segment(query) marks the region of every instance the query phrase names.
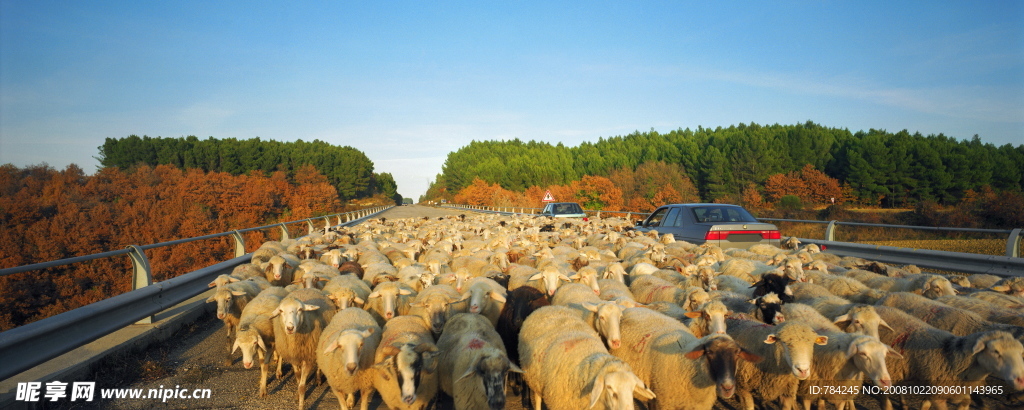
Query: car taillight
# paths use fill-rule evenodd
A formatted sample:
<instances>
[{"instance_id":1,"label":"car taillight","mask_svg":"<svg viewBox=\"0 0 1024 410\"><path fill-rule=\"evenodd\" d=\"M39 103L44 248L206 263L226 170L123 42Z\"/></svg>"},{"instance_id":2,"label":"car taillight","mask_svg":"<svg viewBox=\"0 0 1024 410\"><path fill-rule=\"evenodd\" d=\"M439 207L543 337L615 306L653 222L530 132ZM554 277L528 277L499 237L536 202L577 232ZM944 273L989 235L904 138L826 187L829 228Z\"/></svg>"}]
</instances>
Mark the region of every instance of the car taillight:
<instances>
[{"instance_id":1,"label":"car taillight","mask_svg":"<svg viewBox=\"0 0 1024 410\"><path fill-rule=\"evenodd\" d=\"M725 240L728 236L730 232L724 231L708 231L704 239L707 240Z\"/></svg>"},{"instance_id":2,"label":"car taillight","mask_svg":"<svg viewBox=\"0 0 1024 410\"><path fill-rule=\"evenodd\" d=\"M584 222L589 221L589 218L588 217L584 217L583 220Z\"/></svg>"},{"instance_id":3,"label":"car taillight","mask_svg":"<svg viewBox=\"0 0 1024 410\"><path fill-rule=\"evenodd\" d=\"M731 234L758 234L764 239L781 239L780 231L775 230L773 231L708 231L705 236L704 240L726 240Z\"/></svg>"},{"instance_id":4,"label":"car taillight","mask_svg":"<svg viewBox=\"0 0 1024 410\"><path fill-rule=\"evenodd\" d=\"M827 247L825 246L827 245L820 245L819 247L821 251L825 251Z\"/></svg>"}]
</instances>

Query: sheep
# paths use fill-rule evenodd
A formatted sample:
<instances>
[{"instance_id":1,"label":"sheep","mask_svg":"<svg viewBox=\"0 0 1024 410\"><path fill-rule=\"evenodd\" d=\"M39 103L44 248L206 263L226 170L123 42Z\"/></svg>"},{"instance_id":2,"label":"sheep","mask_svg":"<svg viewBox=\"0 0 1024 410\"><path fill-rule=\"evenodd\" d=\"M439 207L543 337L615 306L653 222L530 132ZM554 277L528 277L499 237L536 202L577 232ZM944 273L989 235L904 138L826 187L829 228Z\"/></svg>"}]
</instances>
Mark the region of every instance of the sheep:
<instances>
[{"instance_id":1,"label":"sheep","mask_svg":"<svg viewBox=\"0 0 1024 410\"><path fill-rule=\"evenodd\" d=\"M685 316L691 319L687 328L698 338L714 334L726 334L725 318L732 314L724 304L719 300L711 300L699 306L698 309L686 313Z\"/></svg>"},{"instance_id":2,"label":"sheep","mask_svg":"<svg viewBox=\"0 0 1024 410\"><path fill-rule=\"evenodd\" d=\"M327 284L323 287L323 291L327 294L329 299L334 302L338 310L343 310L351 306L363 307L366 302L371 292L370 287L363 281L351 274L344 274L330 279Z\"/></svg>"},{"instance_id":3,"label":"sheep","mask_svg":"<svg viewBox=\"0 0 1024 410\"><path fill-rule=\"evenodd\" d=\"M641 400L650 400L656 397L632 371L628 364L608 353L596 332L581 319L575 310L562 306L547 306L534 311L524 322L519 338L519 353L525 380L531 391L531 396L535 409L539 409L543 401L551 410L594 408L599 403L601 409L632 409L634 395Z\"/></svg>"},{"instance_id":4,"label":"sheep","mask_svg":"<svg viewBox=\"0 0 1024 410\"><path fill-rule=\"evenodd\" d=\"M301 289L290 293L282 300L271 316L273 321L276 349L281 358L291 364L297 379L297 388L298 406L300 410L304 408L306 385L309 376L315 373L317 356L316 352L320 336L323 330L331 321L335 313L334 306L319 289Z\"/></svg>"},{"instance_id":5,"label":"sheep","mask_svg":"<svg viewBox=\"0 0 1024 410\"><path fill-rule=\"evenodd\" d=\"M771 293L775 293L783 303L788 303L793 301L793 294L790 286L795 280L786 275L782 274L778 271L772 271L762 275L760 279L750 287L754 289L751 295L756 298Z\"/></svg>"},{"instance_id":6,"label":"sheep","mask_svg":"<svg viewBox=\"0 0 1024 410\"><path fill-rule=\"evenodd\" d=\"M652 275L642 275L631 282L629 289L637 300L643 303L650 303L656 301L664 301L676 303L682 305L685 303L686 295L685 291L665 280Z\"/></svg>"},{"instance_id":7,"label":"sheep","mask_svg":"<svg viewBox=\"0 0 1024 410\"><path fill-rule=\"evenodd\" d=\"M501 337L510 361L517 366L520 364L519 358L518 337L523 322L528 315L539 308L550 304L547 298L541 291L527 286L508 292L506 302L502 309L495 327ZM521 373L514 373L508 378L514 394L520 394L523 383Z\"/></svg>"},{"instance_id":8,"label":"sheep","mask_svg":"<svg viewBox=\"0 0 1024 410\"><path fill-rule=\"evenodd\" d=\"M752 284L755 280L755 277L759 277L764 273L775 269L774 266L762 263L754 260L738 258L732 258L721 263L719 269L722 275L737 277Z\"/></svg>"},{"instance_id":9,"label":"sheep","mask_svg":"<svg viewBox=\"0 0 1024 410\"><path fill-rule=\"evenodd\" d=\"M914 315L930 325L952 333L958 336L963 336L979 331L992 324L976 313L944 304L913 293L905 292L895 292L888 295L877 302L875 306L887 306L897 308Z\"/></svg>"},{"instance_id":10,"label":"sheep","mask_svg":"<svg viewBox=\"0 0 1024 410\"><path fill-rule=\"evenodd\" d=\"M437 345L440 355L438 359L438 372L441 390L453 397L455 409L504 409L506 399L504 386L507 372L523 373L521 369L509 360L502 339L489 322L480 315L460 313L455 315L445 324Z\"/></svg>"},{"instance_id":11,"label":"sheep","mask_svg":"<svg viewBox=\"0 0 1024 410\"><path fill-rule=\"evenodd\" d=\"M267 262L274 256L286 251L286 248L279 242L273 241L263 242L257 250L253 252L250 259L252 264L259 264Z\"/></svg>"},{"instance_id":12,"label":"sheep","mask_svg":"<svg viewBox=\"0 0 1024 410\"><path fill-rule=\"evenodd\" d=\"M785 321L785 317L781 309L783 304L779 297L773 293L767 294L754 299L749 299L742 295L737 294L719 293L716 298L722 301L730 311L735 312L748 314L766 324L779 324Z\"/></svg>"},{"instance_id":13,"label":"sheep","mask_svg":"<svg viewBox=\"0 0 1024 410\"><path fill-rule=\"evenodd\" d=\"M1003 279L995 283L990 289L999 292L1016 297L1024 297L1024 277L1012 277Z\"/></svg>"},{"instance_id":14,"label":"sheep","mask_svg":"<svg viewBox=\"0 0 1024 410\"><path fill-rule=\"evenodd\" d=\"M435 285L425 289L419 293L410 305L409 315L421 316L425 322L430 324L431 330L434 336L439 336L443 328L451 313L449 305L459 300L460 296L458 292L450 285Z\"/></svg>"},{"instance_id":15,"label":"sheep","mask_svg":"<svg viewBox=\"0 0 1024 410\"><path fill-rule=\"evenodd\" d=\"M571 282L570 278L564 274L555 265L549 265L544 267L538 272L533 272L528 275L524 274L514 274L510 271L510 276L508 290L514 290L521 286L531 286L546 293L549 298L552 297L560 284L560 281Z\"/></svg>"},{"instance_id":16,"label":"sheep","mask_svg":"<svg viewBox=\"0 0 1024 410\"><path fill-rule=\"evenodd\" d=\"M480 314L487 318L492 324L492 326L496 324L504 303L506 302L506 290L500 285L493 280L487 278L479 277L471 279L467 284L467 289L461 296L459 300L467 303L466 311L470 313Z\"/></svg>"},{"instance_id":17,"label":"sheep","mask_svg":"<svg viewBox=\"0 0 1024 410\"><path fill-rule=\"evenodd\" d=\"M967 277L972 287L979 289L988 289L1004 278L999 276L988 274L972 274Z\"/></svg>"},{"instance_id":18,"label":"sheep","mask_svg":"<svg viewBox=\"0 0 1024 410\"><path fill-rule=\"evenodd\" d=\"M241 314L232 351L242 350L243 366L247 369L252 368L254 353L259 353L261 374L259 384L259 397L267 397L267 391L268 367L273 355L278 357L276 375L279 379L282 375L281 368L282 360L275 350L273 327L271 316L281 301L289 293L282 288L278 287L272 287L261 292L246 305Z\"/></svg>"},{"instance_id":19,"label":"sheep","mask_svg":"<svg viewBox=\"0 0 1024 410\"><path fill-rule=\"evenodd\" d=\"M782 249L794 250L798 249L801 242L798 238L792 236L787 238L781 242Z\"/></svg>"},{"instance_id":20,"label":"sheep","mask_svg":"<svg viewBox=\"0 0 1024 410\"><path fill-rule=\"evenodd\" d=\"M595 294L600 294L600 288L598 282L599 279L597 270L592 267L588 266L582 268L575 274L569 276L570 279L575 282L582 283L590 287Z\"/></svg>"},{"instance_id":21,"label":"sheep","mask_svg":"<svg viewBox=\"0 0 1024 410\"><path fill-rule=\"evenodd\" d=\"M586 286L581 284L572 283L560 287L551 301L551 305L569 306L580 312L581 318L595 329L599 334L609 350L618 349L621 344L620 323L623 307L611 301L603 301Z\"/></svg>"},{"instance_id":22,"label":"sheep","mask_svg":"<svg viewBox=\"0 0 1024 410\"><path fill-rule=\"evenodd\" d=\"M397 278L398 270L396 267L387 262L376 262L365 264L361 262L363 270L362 279L368 284L375 287L384 277L393 277Z\"/></svg>"},{"instance_id":23,"label":"sheep","mask_svg":"<svg viewBox=\"0 0 1024 410\"><path fill-rule=\"evenodd\" d=\"M814 347L812 376L800 382L798 398L802 400L805 409L810 409L810 403L816 399L819 401L819 409L823 409L825 400L831 401L839 410L844 409L844 404L849 403L853 410L853 399L858 395L852 392L858 391L865 378L869 379L880 388L892 387L892 380L886 366L886 355L902 358L895 350L871 336L844 333L837 331L815 330L818 334L829 338L826 345ZM812 389L812 386L820 386L822 389Z\"/></svg>"},{"instance_id":24,"label":"sheep","mask_svg":"<svg viewBox=\"0 0 1024 410\"><path fill-rule=\"evenodd\" d=\"M374 289L368 296L364 308L371 313L381 326L387 321L397 316L407 314L409 309L410 302L415 298L416 294L414 290L403 284L395 282L385 282L377 285Z\"/></svg>"},{"instance_id":25,"label":"sheep","mask_svg":"<svg viewBox=\"0 0 1024 410\"><path fill-rule=\"evenodd\" d=\"M281 253L270 258L267 262L264 273L267 280L274 286L287 286L293 282L293 275L295 270L299 264L299 260L295 256L285 253Z\"/></svg>"},{"instance_id":26,"label":"sheep","mask_svg":"<svg viewBox=\"0 0 1024 410\"><path fill-rule=\"evenodd\" d=\"M717 288L720 290L729 291L737 293L745 294L750 297L753 297L753 293L751 287L752 283L746 281L738 277L724 275L720 275L716 278L717 282Z\"/></svg>"},{"instance_id":27,"label":"sheep","mask_svg":"<svg viewBox=\"0 0 1024 410\"><path fill-rule=\"evenodd\" d=\"M217 309L217 318L223 321L227 334L227 355L224 361L225 366L232 365L232 353L236 330L239 324L242 313L247 303L258 295L262 291L256 283L249 281L242 281L216 287L215 294L207 299L206 303L216 303Z\"/></svg>"},{"instance_id":28,"label":"sheep","mask_svg":"<svg viewBox=\"0 0 1024 410\"><path fill-rule=\"evenodd\" d=\"M850 277L829 274L825 273L820 275L814 275L813 283L821 286L828 290L831 294L841 297L847 297L862 292L869 288L865 284Z\"/></svg>"},{"instance_id":29,"label":"sheep","mask_svg":"<svg viewBox=\"0 0 1024 410\"><path fill-rule=\"evenodd\" d=\"M342 410L348 410L354 403L354 392L360 392L360 409L367 410L374 392L373 377L374 356L381 339L382 329L368 312L356 307L339 310L324 330L320 339L317 354L317 363L338 401Z\"/></svg>"},{"instance_id":30,"label":"sheep","mask_svg":"<svg viewBox=\"0 0 1024 410\"><path fill-rule=\"evenodd\" d=\"M600 289L599 297L603 300L622 300L620 299L634 300L634 296L625 283L615 279L601 279L597 281Z\"/></svg>"},{"instance_id":31,"label":"sheep","mask_svg":"<svg viewBox=\"0 0 1024 410\"><path fill-rule=\"evenodd\" d=\"M930 299L946 295L954 295L955 293L949 280L939 275L927 275L923 274L908 278L904 278L886 277L882 276L862 281L868 288L891 292L918 292Z\"/></svg>"},{"instance_id":32,"label":"sheep","mask_svg":"<svg viewBox=\"0 0 1024 410\"><path fill-rule=\"evenodd\" d=\"M736 364L738 360L757 361L761 359L743 349L729 335L717 334L699 339L689 332L687 328L676 320L646 309L634 308L623 311L623 341L626 347L615 351L614 355L627 362L642 382L647 385L656 397L650 407L669 409L683 408L710 409L716 401L716 396L727 400L734 394L736 385L735 376Z\"/></svg>"},{"instance_id":33,"label":"sheep","mask_svg":"<svg viewBox=\"0 0 1024 410\"><path fill-rule=\"evenodd\" d=\"M987 320L994 322L1024 327L1024 317L1019 310L1013 310L1004 308L980 299L954 295L938 297L935 301L975 313Z\"/></svg>"},{"instance_id":34,"label":"sheep","mask_svg":"<svg viewBox=\"0 0 1024 410\"><path fill-rule=\"evenodd\" d=\"M816 334L808 325L798 322L786 322L776 326L772 326L741 318L729 318L727 322L728 332L739 344L764 360L756 364L741 362L737 363L737 381L736 386L738 399L742 408L748 410L755 409L751 391L758 391L763 400L781 399L785 409L793 408L798 391L799 381L808 379L813 369L813 345L827 345L829 337Z\"/></svg>"},{"instance_id":35,"label":"sheep","mask_svg":"<svg viewBox=\"0 0 1024 410\"><path fill-rule=\"evenodd\" d=\"M967 296L974 298L980 299L999 306L1010 309L1024 309L1024 298L1020 298L996 292L986 291L972 293Z\"/></svg>"},{"instance_id":36,"label":"sheep","mask_svg":"<svg viewBox=\"0 0 1024 410\"><path fill-rule=\"evenodd\" d=\"M437 368L436 357L439 353L427 324L420 317L405 315L395 317L387 322L383 329L381 342L375 353L375 373L373 386L379 392L384 403L391 409L422 410L435 396L438 389Z\"/></svg>"},{"instance_id":37,"label":"sheep","mask_svg":"<svg viewBox=\"0 0 1024 410\"><path fill-rule=\"evenodd\" d=\"M958 336L933 327L911 315L898 309L884 306L876 308L880 316L899 331L880 339L892 347L903 357L894 359L887 364L894 385L904 384L938 386L953 384L963 386L982 386L988 374L1002 379L1018 390L1024 389L1024 347L1008 333L1001 331L987 331ZM934 404L945 409L945 402L951 400L958 402L960 410L968 408L970 403L969 395L931 395L921 408L928 409ZM887 398L883 398L885 409L891 410L892 406Z\"/></svg>"}]
</instances>

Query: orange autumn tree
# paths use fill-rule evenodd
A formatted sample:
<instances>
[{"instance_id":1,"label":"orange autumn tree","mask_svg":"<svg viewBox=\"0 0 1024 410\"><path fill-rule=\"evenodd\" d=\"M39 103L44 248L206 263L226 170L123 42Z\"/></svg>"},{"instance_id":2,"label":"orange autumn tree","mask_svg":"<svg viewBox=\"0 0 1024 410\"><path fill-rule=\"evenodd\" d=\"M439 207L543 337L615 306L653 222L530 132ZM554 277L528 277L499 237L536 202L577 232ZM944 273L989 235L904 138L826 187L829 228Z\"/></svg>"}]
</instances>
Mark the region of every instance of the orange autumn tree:
<instances>
[{"instance_id":1,"label":"orange autumn tree","mask_svg":"<svg viewBox=\"0 0 1024 410\"><path fill-rule=\"evenodd\" d=\"M581 205L584 209L591 210L617 211L622 209L623 205L622 190L617 187L608 178L597 176L584 176L580 181L576 181L570 184L570 186L575 198Z\"/></svg>"},{"instance_id":2,"label":"orange autumn tree","mask_svg":"<svg viewBox=\"0 0 1024 410\"><path fill-rule=\"evenodd\" d=\"M769 176L765 183L765 201L776 204L783 196L792 195L799 197L803 203L817 205L831 203L832 197L838 202L845 200L844 191L837 180L828 176L822 172L815 169L812 164L807 164L799 171L794 171L787 174L776 174Z\"/></svg>"}]
</instances>

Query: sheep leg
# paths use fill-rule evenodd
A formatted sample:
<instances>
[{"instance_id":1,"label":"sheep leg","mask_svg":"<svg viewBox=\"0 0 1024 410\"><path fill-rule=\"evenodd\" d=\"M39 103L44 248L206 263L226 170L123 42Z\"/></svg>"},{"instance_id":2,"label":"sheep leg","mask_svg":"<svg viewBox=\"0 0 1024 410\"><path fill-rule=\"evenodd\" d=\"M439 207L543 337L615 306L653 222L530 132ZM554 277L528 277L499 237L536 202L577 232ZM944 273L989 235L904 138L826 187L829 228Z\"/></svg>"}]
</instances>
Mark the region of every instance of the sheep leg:
<instances>
[{"instance_id":1,"label":"sheep leg","mask_svg":"<svg viewBox=\"0 0 1024 410\"><path fill-rule=\"evenodd\" d=\"M338 400L339 404L341 410L349 410L350 408L349 402L348 398L352 395L346 395L342 391L333 388L331 389Z\"/></svg>"},{"instance_id":2,"label":"sheep leg","mask_svg":"<svg viewBox=\"0 0 1024 410\"><path fill-rule=\"evenodd\" d=\"M276 352L267 352L259 351L261 356L260 367L261 372L259 392L259 397L267 397L267 382L269 371L269 363L273 357L271 356L276 356ZM278 380L280 377L278 375Z\"/></svg>"},{"instance_id":3,"label":"sheep leg","mask_svg":"<svg viewBox=\"0 0 1024 410\"><path fill-rule=\"evenodd\" d=\"M282 356L275 351L274 352L274 357L276 357L277 361L276 374L275 372L276 379L280 380L283 376L282 365L283 367L283 356Z\"/></svg>"},{"instance_id":4,"label":"sheep leg","mask_svg":"<svg viewBox=\"0 0 1024 410\"><path fill-rule=\"evenodd\" d=\"M232 351L234 336L234 325L231 323L225 322L225 327L227 330L227 337L226 341L227 351L227 355L224 361L223 366L231 366L233 362L232 357Z\"/></svg>"},{"instance_id":5,"label":"sheep leg","mask_svg":"<svg viewBox=\"0 0 1024 410\"><path fill-rule=\"evenodd\" d=\"M794 396L784 395L779 398L781 402L783 410L793 410L796 406L796 401Z\"/></svg>"},{"instance_id":6,"label":"sheep leg","mask_svg":"<svg viewBox=\"0 0 1024 410\"><path fill-rule=\"evenodd\" d=\"M309 363L304 361L299 364L298 373L297 384L298 410L304 410L304 402L307 384L307 380L310 376L310 373L316 372Z\"/></svg>"},{"instance_id":7,"label":"sheep leg","mask_svg":"<svg viewBox=\"0 0 1024 410\"><path fill-rule=\"evenodd\" d=\"M535 390L531 391L533 406L534 410L542 410L542 401L540 392Z\"/></svg>"},{"instance_id":8,"label":"sheep leg","mask_svg":"<svg viewBox=\"0 0 1024 410\"><path fill-rule=\"evenodd\" d=\"M360 410L369 410L369 406L375 392L375 390L372 386L362 389L360 392Z\"/></svg>"},{"instance_id":9,"label":"sheep leg","mask_svg":"<svg viewBox=\"0 0 1024 410\"><path fill-rule=\"evenodd\" d=\"M346 401L347 408L351 408L354 407L355 403L355 395L354 393L351 393L347 394L345 399Z\"/></svg>"}]
</instances>

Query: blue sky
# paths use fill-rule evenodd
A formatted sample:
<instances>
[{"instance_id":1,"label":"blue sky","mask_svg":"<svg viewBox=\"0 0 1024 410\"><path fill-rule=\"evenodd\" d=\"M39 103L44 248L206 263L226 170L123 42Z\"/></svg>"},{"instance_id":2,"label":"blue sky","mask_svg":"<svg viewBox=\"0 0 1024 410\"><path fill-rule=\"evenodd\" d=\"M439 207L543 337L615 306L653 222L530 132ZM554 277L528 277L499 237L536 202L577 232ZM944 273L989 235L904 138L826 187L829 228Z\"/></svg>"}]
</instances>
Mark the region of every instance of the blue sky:
<instances>
[{"instance_id":1,"label":"blue sky","mask_svg":"<svg viewBox=\"0 0 1024 410\"><path fill-rule=\"evenodd\" d=\"M969 138L976 134L991 144L1024 144L1024 1L845 2L841 1L727 2L441 2L18 1L0 0L0 162L21 166L45 162L60 169L73 162L92 173L103 139L130 135L321 140L366 152L379 172L392 172L403 196L417 198L440 170L447 154L475 140L519 138L571 145L637 131L726 126L742 123L791 124L808 121L855 131L872 128Z\"/></svg>"}]
</instances>

